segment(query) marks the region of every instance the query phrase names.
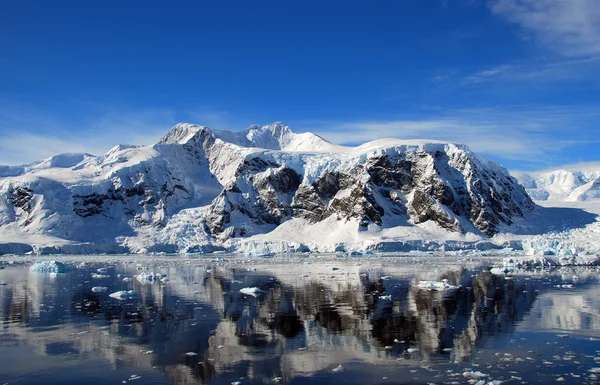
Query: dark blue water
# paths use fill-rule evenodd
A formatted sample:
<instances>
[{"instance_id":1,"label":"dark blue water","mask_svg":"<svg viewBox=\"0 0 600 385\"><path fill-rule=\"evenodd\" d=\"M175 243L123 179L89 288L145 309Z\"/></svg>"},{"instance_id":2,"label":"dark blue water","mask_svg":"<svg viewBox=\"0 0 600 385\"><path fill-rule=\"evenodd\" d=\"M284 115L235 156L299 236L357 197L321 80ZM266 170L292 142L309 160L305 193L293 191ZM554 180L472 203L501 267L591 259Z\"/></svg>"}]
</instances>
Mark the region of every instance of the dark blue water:
<instances>
[{"instance_id":1,"label":"dark blue water","mask_svg":"<svg viewBox=\"0 0 600 385\"><path fill-rule=\"evenodd\" d=\"M453 258L337 258L251 259L236 257L214 260L198 258L137 258L106 259L85 257L65 260L71 269L65 274L32 273L28 263L17 258L1 260L0 291L0 384L232 384L306 384L376 384L383 383L412 384L491 383L598 383L600 366L600 288L595 268L564 268L555 270L504 272L489 269L495 261ZM426 290L418 287L419 280L443 280L458 288L447 290ZM162 275L165 282L141 282L134 277L150 271ZM121 300L108 296L118 290L136 290L137 297ZM240 293L241 288L258 287L256 296ZM105 277L91 278L98 268L106 268ZM107 292L93 292L91 287L107 287Z\"/></svg>"}]
</instances>

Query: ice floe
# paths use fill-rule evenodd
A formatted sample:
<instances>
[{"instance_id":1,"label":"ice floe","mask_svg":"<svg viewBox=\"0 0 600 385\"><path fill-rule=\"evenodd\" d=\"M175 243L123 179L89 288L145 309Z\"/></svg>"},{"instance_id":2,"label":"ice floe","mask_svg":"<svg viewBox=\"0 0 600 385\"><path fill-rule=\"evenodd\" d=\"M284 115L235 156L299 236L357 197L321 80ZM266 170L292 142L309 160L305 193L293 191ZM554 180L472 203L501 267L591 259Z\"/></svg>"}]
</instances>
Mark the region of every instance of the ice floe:
<instances>
[{"instance_id":1,"label":"ice floe","mask_svg":"<svg viewBox=\"0 0 600 385\"><path fill-rule=\"evenodd\" d=\"M139 293L134 290L126 290L122 291L118 291L110 294L109 296L111 297L119 300L134 299L139 297Z\"/></svg>"},{"instance_id":2,"label":"ice floe","mask_svg":"<svg viewBox=\"0 0 600 385\"><path fill-rule=\"evenodd\" d=\"M33 264L30 268L30 272L47 273L67 273L68 269L67 265L61 262L52 260L53 261L41 261Z\"/></svg>"},{"instance_id":3,"label":"ice floe","mask_svg":"<svg viewBox=\"0 0 600 385\"><path fill-rule=\"evenodd\" d=\"M257 287L247 287L239 290L240 293L247 295L256 296L263 292Z\"/></svg>"},{"instance_id":4,"label":"ice floe","mask_svg":"<svg viewBox=\"0 0 600 385\"><path fill-rule=\"evenodd\" d=\"M460 287L461 286L457 286L450 284L449 284L447 279L443 279L442 281L419 281L417 287L421 289L432 290L436 290L440 291L445 290L454 290Z\"/></svg>"}]
</instances>

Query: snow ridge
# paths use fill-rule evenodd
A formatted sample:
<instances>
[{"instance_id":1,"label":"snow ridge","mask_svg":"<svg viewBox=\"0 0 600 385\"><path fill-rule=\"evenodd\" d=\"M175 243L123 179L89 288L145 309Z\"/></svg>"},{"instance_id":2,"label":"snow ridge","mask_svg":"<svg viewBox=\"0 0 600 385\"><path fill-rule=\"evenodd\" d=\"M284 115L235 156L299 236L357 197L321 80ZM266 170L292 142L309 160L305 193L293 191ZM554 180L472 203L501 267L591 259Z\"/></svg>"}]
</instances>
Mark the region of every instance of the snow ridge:
<instances>
[{"instance_id":1,"label":"snow ridge","mask_svg":"<svg viewBox=\"0 0 600 385\"><path fill-rule=\"evenodd\" d=\"M583 164L580 169L575 169L571 167L555 170L536 173L516 173L516 176L534 199L544 201L548 200L577 201L595 200L600 198L600 164L591 164L587 165Z\"/></svg>"},{"instance_id":2,"label":"snow ridge","mask_svg":"<svg viewBox=\"0 0 600 385\"><path fill-rule=\"evenodd\" d=\"M385 251L419 249L504 247L490 238L499 234L539 232L530 220L539 220L540 210L511 175L497 163L481 158L462 145L436 141L382 139L353 148L335 145L312 133L295 133L283 123L255 126L239 132L213 130L201 125L178 123L153 146L118 145L97 158L86 154L64 154L27 166L0 166L0 252L80 253L97 252L174 252L246 251L259 254L265 252L362 250Z\"/></svg>"}]
</instances>

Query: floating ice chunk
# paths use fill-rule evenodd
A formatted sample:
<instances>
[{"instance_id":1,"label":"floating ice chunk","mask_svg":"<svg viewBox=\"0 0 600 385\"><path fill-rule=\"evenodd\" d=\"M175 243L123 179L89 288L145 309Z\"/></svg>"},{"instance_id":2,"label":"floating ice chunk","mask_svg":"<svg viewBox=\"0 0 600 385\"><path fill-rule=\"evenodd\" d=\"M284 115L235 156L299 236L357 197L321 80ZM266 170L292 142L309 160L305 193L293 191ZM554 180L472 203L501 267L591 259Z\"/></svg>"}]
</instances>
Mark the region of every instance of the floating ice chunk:
<instances>
[{"instance_id":1,"label":"floating ice chunk","mask_svg":"<svg viewBox=\"0 0 600 385\"><path fill-rule=\"evenodd\" d=\"M458 288L461 286L458 286L452 285L447 282L449 281L445 279L441 281L419 281L418 285L417 285L419 289L434 290L453 290Z\"/></svg>"},{"instance_id":2,"label":"floating ice chunk","mask_svg":"<svg viewBox=\"0 0 600 385\"><path fill-rule=\"evenodd\" d=\"M407 352L410 354L418 352L420 350L417 348L409 348L408 347Z\"/></svg>"},{"instance_id":3,"label":"floating ice chunk","mask_svg":"<svg viewBox=\"0 0 600 385\"><path fill-rule=\"evenodd\" d=\"M463 373L463 377L467 379L482 379L487 377L488 375L483 373L479 371L466 371L464 372Z\"/></svg>"},{"instance_id":4,"label":"floating ice chunk","mask_svg":"<svg viewBox=\"0 0 600 385\"><path fill-rule=\"evenodd\" d=\"M184 354L187 356L196 356L199 354L195 352L188 352Z\"/></svg>"},{"instance_id":5,"label":"floating ice chunk","mask_svg":"<svg viewBox=\"0 0 600 385\"><path fill-rule=\"evenodd\" d=\"M91 276L92 279L103 279L110 278L110 275L101 274L95 273L94 272Z\"/></svg>"},{"instance_id":6,"label":"floating ice chunk","mask_svg":"<svg viewBox=\"0 0 600 385\"><path fill-rule=\"evenodd\" d=\"M528 255L530 256L514 257L508 257L503 259L503 266L506 268L532 268L558 266L596 266L600 265L600 255L587 255L567 256L545 255Z\"/></svg>"},{"instance_id":7,"label":"floating ice chunk","mask_svg":"<svg viewBox=\"0 0 600 385\"><path fill-rule=\"evenodd\" d=\"M40 273L66 273L68 269L67 265L61 262L57 261L41 261L34 264L30 267L30 271Z\"/></svg>"},{"instance_id":8,"label":"floating ice chunk","mask_svg":"<svg viewBox=\"0 0 600 385\"><path fill-rule=\"evenodd\" d=\"M332 372L335 373L340 373L344 371L345 370L342 365L338 365L336 368L332 369Z\"/></svg>"},{"instance_id":9,"label":"floating ice chunk","mask_svg":"<svg viewBox=\"0 0 600 385\"><path fill-rule=\"evenodd\" d=\"M91 291L94 292L98 293L102 292L106 292L108 288L107 287L95 286L97 287L92 287Z\"/></svg>"},{"instance_id":10,"label":"floating ice chunk","mask_svg":"<svg viewBox=\"0 0 600 385\"><path fill-rule=\"evenodd\" d=\"M129 282L133 281L133 278L129 277L125 277L121 280L124 282Z\"/></svg>"},{"instance_id":11,"label":"floating ice chunk","mask_svg":"<svg viewBox=\"0 0 600 385\"><path fill-rule=\"evenodd\" d=\"M152 272L143 272L136 276L136 279L141 283L152 283L160 281L164 283L165 282L169 280L167 278L166 280L166 275ZM165 279L165 281L162 280Z\"/></svg>"},{"instance_id":12,"label":"floating ice chunk","mask_svg":"<svg viewBox=\"0 0 600 385\"><path fill-rule=\"evenodd\" d=\"M390 295L386 295L388 296L379 296L379 299L384 300L391 300L392 298L392 296Z\"/></svg>"},{"instance_id":13,"label":"floating ice chunk","mask_svg":"<svg viewBox=\"0 0 600 385\"><path fill-rule=\"evenodd\" d=\"M121 300L131 299L138 298L139 294L134 290L128 290L130 291L124 290L126 291L118 291L111 294L109 296L116 299Z\"/></svg>"},{"instance_id":14,"label":"floating ice chunk","mask_svg":"<svg viewBox=\"0 0 600 385\"><path fill-rule=\"evenodd\" d=\"M246 287L248 288L243 288L239 290L240 293L248 295L255 296L256 296L263 292L257 287Z\"/></svg>"},{"instance_id":15,"label":"floating ice chunk","mask_svg":"<svg viewBox=\"0 0 600 385\"><path fill-rule=\"evenodd\" d=\"M98 268L96 271L101 274L105 274L108 273L108 269L106 268Z\"/></svg>"},{"instance_id":16,"label":"floating ice chunk","mask_svg":"<svg viewBox=\"0 0 600 385\"><path fill-rule=\"evenodd\" d=\"M504 268L494 267L491 270L490 268L490 273L494 275L504 275L510 273L511 271L510 269L503 267Z\"/></svg>"}]
</instances>

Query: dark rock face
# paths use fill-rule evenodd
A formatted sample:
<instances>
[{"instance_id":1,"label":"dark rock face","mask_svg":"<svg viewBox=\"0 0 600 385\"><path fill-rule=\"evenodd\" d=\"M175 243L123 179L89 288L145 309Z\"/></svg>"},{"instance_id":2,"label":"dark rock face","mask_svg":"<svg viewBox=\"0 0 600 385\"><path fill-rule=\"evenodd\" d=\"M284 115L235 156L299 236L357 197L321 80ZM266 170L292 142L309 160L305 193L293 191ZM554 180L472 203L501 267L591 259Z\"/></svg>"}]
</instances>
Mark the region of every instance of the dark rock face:
<instances>
[{"instance_id":1,"label":"dark rock face","mask_svg":"<svg viewBox=\"0 0 600 385\"><path fill-rule=\"evenodd\" d=\"M22 223L23 226L28 226L31 222L31 216L33 208L32 200L34 196L34 192L31 188L23 186L18 186L11 191L8 198L15 208L20 208L24 213L24 220Z\"/></svg>"},{"instance_id":2,"label":"dark rock face","mask_svg":"<svg viewBox=\"0 0 600 385\"><path fill-rule=\"evenodd\" d=\"M10 202L16 207L21 208L24 212L30 213L32 209L31 202L34 195L34 191L27 187L22 186L18 186L10 193L9 198Z\"/></svg>"},{"instance_id":3,"label":"dark rock face","mask_svg":"<svg viewBox=\"0 0 600 385\"><path fill-rule=\"evenodd\" d=\"M145 148L138 157L129 157L132 146L118 147L101 157L77 166L84 176L74 175L73 183L40 179L39 184L6 182L2 194L5 204L0 212L0 224L23 219L25 226L35 223L41 231L53 231L54 236L75 237L72 226L78 225L77 240L95 240L96 234L87 230L91 224L99 229L114 228L106 237L145 232L153 243L153 227L181 231L182 239L198 230L199 239L223 240L268 232L290 219L301 218L312 224L328 219L355 222L360 230L434 223L445 230L461 233L471 232L494 235L526 217L536 207L523 188L499 166L479 158L464 147L450 144L405 144L389 147L368 147L364 153L315 154L272 150L248 149L223 139L225 134L217 135L205 127L182 124L175 127L152 148ZM171 229L169 220L183 209L195 209L190 217L184 212ZM265 130L257 143L272 143ZM44 224L49 212L59 214ZM288 131L275 131L273 135L291 135ZM86 175L91 175L89 184L84 183Z\"/></svg>"},{"instance_id":4,"label":"dark rock face","mask_svg":"<svg viewBox=\"0 0 600 385\"><path fill-rule=\"evenodd\" d=\"M402 190L403 193L409 193L413 184L412 171L412 162L402 159L393 162L386 156L380 156L382 157L372 158L367 161L366 166L367 171L372 181L376 186Z\"/></svg>"},{"instance_id":5,"label":"dark rock face","mask_svg":"<svg viewBox=\"0 0 600 385\"><path fill-rule=\"evenodd\" d=\"M128 188L122 186L116 187L110 187L103 193L79 194L73 194L72 199L73 209L74 213L83 218L92 217L98 215L108 215L114 207L121 208L122 212L125 217L133 218L137 223L142 225L165 226L164 218L152 218L159 211L166 211L169 199L179 191L187 195L192 194L184 186L175 182L172 184L164 183L161 185L155 185L152 180L143 183L144 179L139 175L138 183Z\"/></svg>"},{"instance_id":6,"label":"dark rock face","mask_svg":"<svg viewBox=\"0 0 600 385\"><path fill-rule=\"evenodd\" d=\"M360 229L370 225L385 226L386 218L400 217L409 223L418 224L431 221L443 228L454 232L479 231L490 236L496 234L504 226L511 226L515 217L524 217L527 211L533 210L535 206L523 189L506 173L486 170L462 151L449 155L440 151L430 152L420 151L409 155L397 154L374 156L346 170L324 171L310 184L304 183L300 174L292 169L281 166L277 163L254 158L245 161L236 174L237 179L236 186L247 186L247 188L231 188L213 203L208 221L211 231L216 234L222 233L229 227L232 213L238 212L246 216L251 223L279 225L284 221L294 217L304 218L313 224L333 215L339 220L358 220Z\"/></svg>"},{"instance_id":7,"label":"dark rock face","mask_svg":"<svg viewBox=\"0 0 600 385\"><path fill-rule=\"evenodd\" d=\"M293 210L293 215L296 217L303 218L312 223L318 222L324 219L327 208L325 201L321 198L313 186L300 185L293 199L291 207Z\"/></svg>"},{"instance_id":8,"label":"dark rock face","mask_svg":"<svg viewBox=\"0 0 600 385\"><path fill-rule=\"evenodd\" d=\"M281 166L274 162L266 160L256 157L244 161L238 170L237 169L236 175L239 175L250 172L261 172L265 171L270 168L278 168Z\"/></svg>"},{"instance_id":9,"label":"dark rock face","mask_svg":"<svg viewBox=\"0 0 600 385\"><path fill-rule=\"evenodd\" d=\"M244 164L238 171L238 183L227 186L224 190L213 202L207 215L207 223L212 233L227 238L238 235L246 235L246 230L243 225L237 224L231 225L231 214L237 211L245 216L254 224L263 225L278 225L290 218L298 207L293 207L292 200L302 181L302 177L297 172L290 168L282 168L274 170L263 177L256 177L257 164L262 170L266 163L252 161ZM238 185L248 185L249 183L252 187L251 191L243 194ZM266 168L263 172L272 169Z\"/></svg>"}]
</instances>

